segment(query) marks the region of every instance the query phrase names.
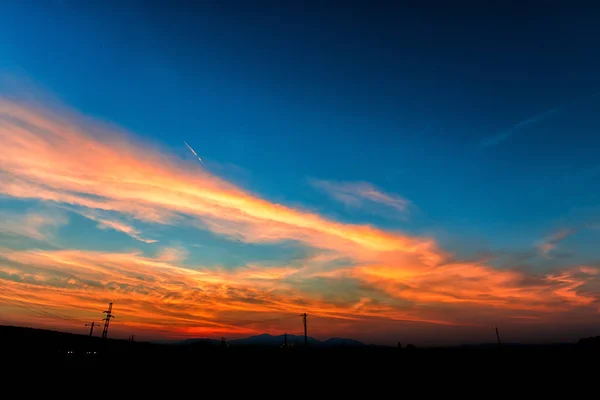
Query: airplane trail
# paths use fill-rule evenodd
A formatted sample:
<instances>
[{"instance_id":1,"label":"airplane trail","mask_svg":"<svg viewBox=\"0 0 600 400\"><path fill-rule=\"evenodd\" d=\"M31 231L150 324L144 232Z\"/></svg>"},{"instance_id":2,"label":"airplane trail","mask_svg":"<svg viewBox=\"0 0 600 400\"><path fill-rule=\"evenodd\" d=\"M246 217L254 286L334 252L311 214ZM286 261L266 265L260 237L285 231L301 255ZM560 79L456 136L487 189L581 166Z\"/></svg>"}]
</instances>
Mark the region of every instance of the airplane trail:
<instances>
[{"instance_id":1,"label":"airplane trail","mask_svg":"<svg viewBox=\"0 0 600 400\"><path fill-rule=\"evenodd\" d=\"M586 99L594 98L600 94L600 92L594 92L596 93L579 96L555 107L539 113L517 123L508 129L493 136L485 138L480 144L481 147L491 147L503 142L515 134L531 125L533 125L544 120L553 115L563 111L567 107L572 105L581 100Z\"/></svg>"},{"instance_id":2,"label":"airplane trail","mask_svg":"<svg viewBox=\"0 0 600 400\"><path fill-rule=\"evenodd\" d=\"M203 160L201 159L191 146L184 141L185 144L190 151L196 156L198 160L204 164Z\"/></svg>"}]
</instances>

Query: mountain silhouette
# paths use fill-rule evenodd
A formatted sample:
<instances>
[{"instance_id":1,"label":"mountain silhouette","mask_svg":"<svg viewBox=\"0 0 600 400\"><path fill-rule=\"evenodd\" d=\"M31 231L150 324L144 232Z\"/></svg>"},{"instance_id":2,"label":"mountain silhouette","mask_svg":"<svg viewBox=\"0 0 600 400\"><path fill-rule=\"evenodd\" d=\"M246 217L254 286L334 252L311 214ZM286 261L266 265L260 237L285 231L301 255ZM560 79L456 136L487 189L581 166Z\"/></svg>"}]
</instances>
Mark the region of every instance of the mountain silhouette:
<instances>
[{"instance_id":1,"label":"mountain silhouette","mask_svg":"<svg viewBox=\"0 0 600 400\"><path fill-rule=\"evenodd\" d=\"M359 341L353 339L341 338L330 338L323 342L323 345L328 346L342 346L349 347L353 346L357 347L361 346L365 346L365 344Z\"/></svg>"},{"instance_id":2,"label":"mountain silhouette","mask_svg":"<svg viewBox=\"0 0 600 400\"><path fill-rule=\"evenodd\" d=\"M248 345L271 346L279 346L283 344L285 339L285 335L273 336L269 334L258 335L229 341L230 345ZM287 334L287 343L290 345L304 345L304 336ZM309 345L314 346L323 344L323 342L309 336L307 339Z\"/></svg>"},{"instance_id":3,"label":"mountain silhouette","mask_svg":"<svg viewBox=\"0 0 600 400\"><path fill-rule=\"evenodd\" d=\"M280 346L284 343L285 335L279 335L275 336L268 334L261 334L259 335L237 339L228 340L229 345L234 346ZM340 338L332 338L322 341L309 336L307 339L309 346L318 347L350 347L367 346L363 343L354 339ZM155 341L165 344L191 344L206 343L219 344L221 340L197 338L193 338L180 341ZM304 345L304 335L295 335L287 334L287 341L288 345L300 346Z\"/></svg>"}]
</instances>

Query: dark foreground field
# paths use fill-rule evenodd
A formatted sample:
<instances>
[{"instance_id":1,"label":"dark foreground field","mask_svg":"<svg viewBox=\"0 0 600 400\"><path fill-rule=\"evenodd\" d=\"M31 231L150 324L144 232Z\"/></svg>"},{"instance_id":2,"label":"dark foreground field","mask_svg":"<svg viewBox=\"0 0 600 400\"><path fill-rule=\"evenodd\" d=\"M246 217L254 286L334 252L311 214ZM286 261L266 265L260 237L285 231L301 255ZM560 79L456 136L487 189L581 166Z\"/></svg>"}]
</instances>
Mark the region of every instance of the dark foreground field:
<instances>
[{"instance_id":1,"label":"dark foreground field","mask_svg":"<svg viewBox=\"0 0 600 400\"><path fill-rule=\"evenodd\" d=\"M365 346L361 347L314 348L295 347L291 348L241 346L225 348L213 343L199 343L182 345L160 344L107 339L25 328L0 326L0 353L3 370L6 366L42 367L48 371L61 367L118 371L126 370L133 374L145 369L173 372L178 370L191 371L206 371L234 376L262 375L270 379L276 376L289 375L290 380L307 379L346 380L346 385L356 383L349 376L362 376L362 380L376 379L387 380L392 379L407 385L406 376L423 376L460 377L455 379L473 379L477 374L505 382L508 376L513 383L517 379L524 379L531 383L536 381L544 369L560 375L587 372L597 374L600 361L597 340L584 341L573 345L482 347L431 349L404 349ZM549 375L541 375L547 380Z\"/></svg>"}]
</instances>

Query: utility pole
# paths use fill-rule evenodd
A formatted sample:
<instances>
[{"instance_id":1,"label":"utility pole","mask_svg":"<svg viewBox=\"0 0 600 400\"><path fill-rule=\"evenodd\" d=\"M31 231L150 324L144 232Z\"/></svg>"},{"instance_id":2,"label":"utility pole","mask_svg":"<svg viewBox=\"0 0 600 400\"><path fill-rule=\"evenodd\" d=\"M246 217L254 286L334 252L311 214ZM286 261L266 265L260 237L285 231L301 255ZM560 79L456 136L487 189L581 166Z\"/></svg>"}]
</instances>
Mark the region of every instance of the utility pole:
<instances>
[{"instance_id":1,"label":"utility pole","mask_svg":"<svg viewBox=\"0 0 600 400\"><path fill-rule=\"evenodd\" d=\"M105 340L107 336L110 319L115 317L112 314L112 307L113 303L111 301L109 304L108 310L102 312L106 313L106 317L104 319L105 322L103 330L102 337Z\"/></svg>"},{"instance_id":2,"label":"utility pole","mask_svg":"<svg viewBox=\"0 0 600 400\"><path fill-rule=\"evenodd\" d=\"M86 328L88 326L90 326L90 331L89 335L90 337L93 336L93 331L95 326L97 326L99 325L94 323L96 322L92 322L91 324L85 324Z\"/></svg>"},{"instance_id":3,"label":"utility pole","mask_svg":"<svg viewBox=\"0 0 600 400\"><path fill-rule=\"evenodd\" d=\"M284 347L287 347L287 331L284 335Z\"/></svg>"},{"instance_id":4,"label":"utility pole","mask_svg":"<svg viewBox=\"0 0 600 400\"><path fill-rule=\"evenodd\" d=\"M306 347L308 343L307 340L307 313L304 313L299 315L303 318L304 332L304 344Z\"/></svg>"},{"instance_id":5,"label":"utility pole","mask_svg":"<svg viewBox=\"0 0 600 400\"><path fill-rule=\"evenodd\" d=\"M135 337L136 336L132 334L131 336L130 334L129 341L130 342L134 342Z\"/></svg>"},{"instance_id":6,"label":"utility pole","mask_svg":"<svg viewBox=\"0 0 600 400\"><path fill-rule=\"evenodd\" d=\"M501 344L498 328L499 327L495 326L495 329L497 337L498 345L501 346Z\"/></svg>"}]
</instances>

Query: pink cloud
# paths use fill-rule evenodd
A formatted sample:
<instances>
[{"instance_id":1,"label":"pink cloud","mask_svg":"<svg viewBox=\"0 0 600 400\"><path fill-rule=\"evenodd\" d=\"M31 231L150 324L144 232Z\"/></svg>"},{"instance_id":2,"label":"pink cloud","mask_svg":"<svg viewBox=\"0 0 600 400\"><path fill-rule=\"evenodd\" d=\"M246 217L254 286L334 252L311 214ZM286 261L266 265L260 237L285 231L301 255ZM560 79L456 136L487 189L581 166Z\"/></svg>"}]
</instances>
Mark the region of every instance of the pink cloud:
<instances>
[{"instance_id":1,"label":"pink cloud","mask_svg":"<svg viewBox=\"0 0 600 400\"><path fill-rule=\"evenodd\" d=\"M564 229L556 232L537 245L538 249L543 256L549 257L551 252L555 249L558 244L565 239L575 233L572 229Z\"/></svg>"}]
</instances>

